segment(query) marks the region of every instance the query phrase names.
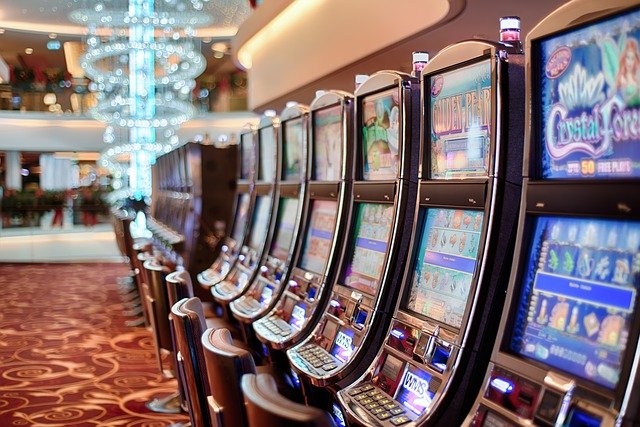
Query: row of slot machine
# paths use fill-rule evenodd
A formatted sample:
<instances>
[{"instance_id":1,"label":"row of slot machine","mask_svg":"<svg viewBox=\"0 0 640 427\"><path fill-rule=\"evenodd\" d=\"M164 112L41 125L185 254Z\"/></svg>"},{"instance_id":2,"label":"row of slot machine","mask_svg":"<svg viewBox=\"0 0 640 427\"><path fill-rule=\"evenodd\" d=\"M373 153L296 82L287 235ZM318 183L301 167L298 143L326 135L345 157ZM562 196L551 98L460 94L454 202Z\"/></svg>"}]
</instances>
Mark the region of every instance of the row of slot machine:
<instances>
[{"instance_id":1,"label":"row of slot machine","mask_svg":"<svg viewBox=\"0 0 640 427\"><path fill-rule=\"evenodd\" d=\"M523 54L517 19L502 19L501 42L474 40L450 45L411 75L384 70L367 77L352 94L336 91L320 92L308 107L293 103L278 116L264 116L257 127L241 133L239 148L240 164L233 225L219 258L197 277L239 326L243 339L279 372L284 383L301 392L305 403L329 410L337 425L464 425L483 426L544 425L589 426L636 425L640 422L638 380L640 318L636 315L640 267L640 7L630 0L573 0L549 15L528 34Z\"/></svg>"},{"instance_id":2,"label":"row of slot machine","mask_svg":"<svg viewBox=\"0 0 640 427\"><path fill-rule=\"evenodd\" d=\"M211 264L211 254L219 251L225 232L226 222L231 215L234 205L233 199L235 192L235 165L238 155L236 150L190 142L170 152L158 157L152 169L152 199L147 224L148 229L152 232L156 248L161 249L165 258L173 263L195 271L206 268ZM215 192L207 191L203 188L210 182L217 182Z\"/></svg>"}]
</instances>

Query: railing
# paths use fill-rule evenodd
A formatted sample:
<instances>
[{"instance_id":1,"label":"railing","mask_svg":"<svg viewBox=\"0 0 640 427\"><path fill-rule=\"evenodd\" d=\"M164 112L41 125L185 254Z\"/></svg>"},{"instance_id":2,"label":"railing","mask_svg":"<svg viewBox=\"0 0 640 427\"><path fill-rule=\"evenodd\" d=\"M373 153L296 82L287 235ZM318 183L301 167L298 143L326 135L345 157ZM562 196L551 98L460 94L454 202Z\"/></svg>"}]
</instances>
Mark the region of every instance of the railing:
<instances>
[{"instance_id":1,"label":"railing","mask_svg":"<svg viewBox=\"0 0 640 427\"><path fill-rule=\"evenodd\" d=\"M1 224L1 228L6 229L11 229L32 227L48 229L57 227L64 228L77 225L92 226L109 222L108 207L102 204L94 206L63 206L45 205L3 208L0 212L2 220Z\"/></svg>"}]
</instances>

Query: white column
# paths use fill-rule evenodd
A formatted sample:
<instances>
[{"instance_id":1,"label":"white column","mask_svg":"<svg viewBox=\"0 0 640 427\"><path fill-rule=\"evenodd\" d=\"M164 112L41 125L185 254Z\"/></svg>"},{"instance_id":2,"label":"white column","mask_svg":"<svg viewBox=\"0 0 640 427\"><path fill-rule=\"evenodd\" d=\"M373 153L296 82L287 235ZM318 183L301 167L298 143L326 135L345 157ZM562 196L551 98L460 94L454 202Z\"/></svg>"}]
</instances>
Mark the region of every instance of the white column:
<instances>
[{"instance_id":1,"label":"white column","mask_svg":"<svg viewBox=\"0 0 640 427\"><path fill-rule=\"evenodd\" d=\"M6 189L22 190L22 182L21 169L20 152L16 151L7 151L5 154L6 163L5 174L5 183Z\"/></svg>"},{"instance_id":2,"label":"white column","mask_svg":"<svg viewBox=\"0 0 640 427\"><path fill-rule=\"evenodd\" d=\"M65 190L73 187L73 171L72 164L70 159L58 159L50 154L41 154L40 159L41 174L40 177L40 187L44 190Z\"/></svg>"}]
</instances>

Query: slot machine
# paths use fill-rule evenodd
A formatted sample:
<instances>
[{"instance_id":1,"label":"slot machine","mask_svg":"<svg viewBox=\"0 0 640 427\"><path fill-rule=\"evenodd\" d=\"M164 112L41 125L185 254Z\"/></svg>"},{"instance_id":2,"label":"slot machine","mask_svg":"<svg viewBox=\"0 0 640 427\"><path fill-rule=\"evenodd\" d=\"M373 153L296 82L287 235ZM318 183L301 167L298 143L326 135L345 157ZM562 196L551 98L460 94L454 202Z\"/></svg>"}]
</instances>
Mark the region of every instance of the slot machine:
<instances>
[{"instance_id":1,"label":"slot machine","mask_svg":"<svg viewBox=\"0 0 640 427\"><path fill-rule=\"evenodd\" d=\"M502 309L514 243L521 188L522 154L524 127L524 59L519 41L506 43L471 39L446 47L427 64L422 72L422 101L423 121L421 162L416 219L413 230L409 262L404 276L402 293L386 336L375 360L357 381L338 393L339 400L353 424L386 426L435 424L439 418L442 425L459 425L472 403L473 394L469 391L480 388L482 377L477 377L477 370L486 368L497 329L499 318L494 314ZM509 26L519 28L518 18L505 18L500 22Z\"/></svg>"},{"instance_id":2,"label":"slot machine","mask_svg":"<svg viewBox=\"0 0 640 427\"><path fill-rule=\"evenodd\" d=\"M297 252L301 241L298 237L301 225L304 220L304 209L308 164L308 107L292 102L280 113L280 138L278 144L280 162L276 209L272 222L272 238L269 246L265 247L257 274L238 298L230 302L231 312L243 327L244 336L247 343L252 344L257 351L261 350L261 346L256 340L251 324L270 310L278 300L289 280L292 260Z\"/></svg>"},{"instance_id":3,"label":"slot machine","mask_svg":"<svg viewBox=\"0 0 640 427\"><path fill-rule=\"evenodd\" d=\"M350 191L353 169L353 98L348 92L328 91L319 93L310 106L309 157L309 178L304 205L306 219L299 234L301 240L300 249L291 262L291 273L286 288L271 310L265 316L252 323L257 338L268 347L269 357L275 366L288 367L284 350L296 344L307 335L315 325L322 310L337 271L336 259L344 231L347 210L345 206Z\"/></svg>"},{"instance_id":4,"label":"slot machine","mask_svg":"<svg viewBox=\"0 0 640 427\"><path fill-rule=\"evenodd\" d=\"M526 123L523 191L514 261L499 331L482 387L464 424L476 426L505 426L520 425L605 426L638 425L640 408L638 384L638 335L640 327L637 296L640 283L640 145L639 120L640 91L634 83L640 61L640 8L636 1L613 1L575 0L557 9L533 29L526 39Z\"/></svg>"},{"instance_id":5,"label":"slot machine","mask_svg":"<svg viewBox=\"0 0 640 427\"><path fill-rule=\"evenodd\" d=\"M244 238L248 232L249 218L251 214L250 208L252 204L256 159L256 145L255 140L257 132L255 128L249 127L240 133L240 141L238 145L239 157L238 174L237 178L234 213L231 226L231 232L224 239L220 254L210 267L197 275L197 279L201 286L209 288L223 280L234 265L238 257Z\"/></svg>"},{"instance_id":6,"label":"slot machine","mask_svg":"<svg viewBox=\"0 0 640 427\"><path fill-rule=\"evenodd\" d=\"M306 402L330 410L337 409L334 394L361 366L368 365L375 355L379 342L384 336L399 289L408 248L416 198L419 143L419 101L420 93L418 79L410 75L391 71L381 71L371 76L356 89L355 98L356 133L355 144L355 171L353 189L347 204L349 218L338 264L338 272L317 326L307 338L286 352L294 373L298 376ZM335 413L335 418L339 423L343 414Z\"/></svg>"},{"instance_id":7,"label":"slot machine","mask_svg":"<svg viewBox=\"0 0 640 427\"><path fill-rule=\"evenodd\" d=\"M278 141L280 129L280 119L276 117L275 112L270 111L268 115L264 115L259 122L257 130L257 157L256 161L257 173L254 186L254 197L250 206L251 216L247 234L237 260L224 279L210 289L215 300L224 307L228 309L228 304L242 293L253 279L258 270L264 249L270 246L272 228L272 217L277 215L277 184L280 177L279 169L280 161L278 154Z\"/></svg>"}]
</instances>

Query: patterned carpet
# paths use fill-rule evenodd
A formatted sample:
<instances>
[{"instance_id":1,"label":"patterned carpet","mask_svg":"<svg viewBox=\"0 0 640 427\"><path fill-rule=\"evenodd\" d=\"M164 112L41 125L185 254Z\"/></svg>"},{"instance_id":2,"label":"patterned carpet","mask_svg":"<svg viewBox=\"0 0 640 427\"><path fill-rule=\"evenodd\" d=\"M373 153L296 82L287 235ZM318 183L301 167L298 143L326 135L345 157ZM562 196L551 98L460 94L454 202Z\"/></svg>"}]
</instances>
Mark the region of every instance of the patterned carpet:
<instances>
[{"instance_id":1,"label":"patterned carpet","mask_svg":"<svg viewBox=\"0 0 640 427\"><path fill-rule=\"evenodd\" d=\"M148 427L165 426L175 421L187 422L187 416L154 414L143 406L151 397L163 396L176 390L175 381L164 380L158 371L150 333L145 328L124 326L126 319L122 314L122 305L117 291L116 278L127 271L122 264L0 264L0 427L17 426L99 426Z\"/></svg>"}]
</instances>

